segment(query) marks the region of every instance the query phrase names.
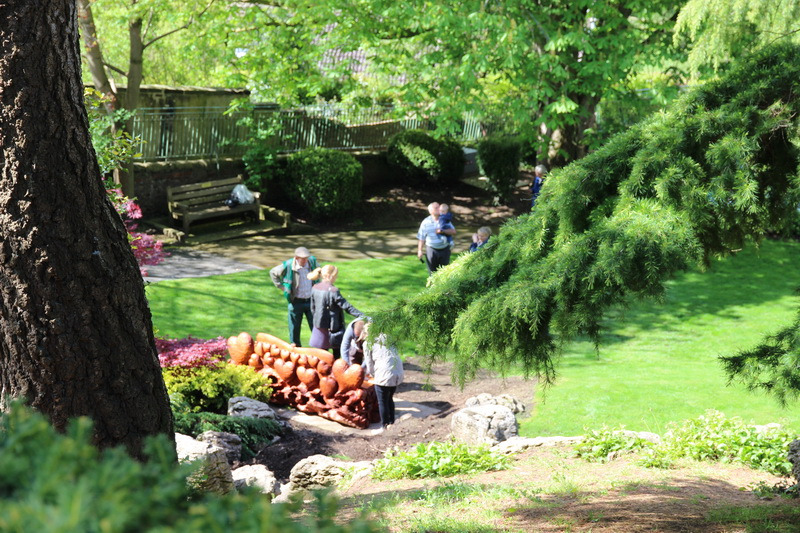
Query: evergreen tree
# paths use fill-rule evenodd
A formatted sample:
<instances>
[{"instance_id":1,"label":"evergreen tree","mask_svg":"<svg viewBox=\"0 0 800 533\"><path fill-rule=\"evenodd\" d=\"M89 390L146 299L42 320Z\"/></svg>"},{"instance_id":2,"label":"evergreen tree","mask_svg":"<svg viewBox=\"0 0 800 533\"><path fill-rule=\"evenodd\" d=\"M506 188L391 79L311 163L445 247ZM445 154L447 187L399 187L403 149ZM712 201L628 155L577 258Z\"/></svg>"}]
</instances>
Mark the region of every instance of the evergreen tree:
<instances>
[{"instance_id":1,"label":"evergreen tree","mask_svg":"<svg viewBox=\"0 0 800 533\"><path fill-rule=\"evenodd\" d=\"M462 382L472 377L479 366L503 371L520 363L525 372L552 380L558 344L583 333L598 341L603 312L633 297L662 297L666 280L677 272L757 242L794 213L800 200L797 147L793 142L800 104L796 95L800 71L800 46L769 46L736 66L720 79L691 91L669 109L617 136L598 151L550 175L532 212L508 222L481 252L466 255L435 275L426 289L399 302L395 308L375 316L375 331L385 331L418 342L431 363L448 349L455 348L455 377Z\"/></svg>"}]
</instances>

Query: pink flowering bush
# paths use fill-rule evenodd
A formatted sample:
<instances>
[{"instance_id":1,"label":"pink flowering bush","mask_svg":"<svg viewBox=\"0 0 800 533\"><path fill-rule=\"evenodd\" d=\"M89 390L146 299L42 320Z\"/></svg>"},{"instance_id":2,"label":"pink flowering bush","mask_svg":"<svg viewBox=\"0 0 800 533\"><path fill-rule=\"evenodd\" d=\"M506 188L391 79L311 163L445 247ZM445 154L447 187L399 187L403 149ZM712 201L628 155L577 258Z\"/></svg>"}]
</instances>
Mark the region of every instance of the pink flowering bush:
<instances>
[{"instance_id":1,"label":"pink flowering bush","mask_svg":"<svg viewBox=\"0 0 800 533\"><path fill-rule=\"evenodd\" d=\"M162 368L175 367L190 368L203 367L217 367L223 362L227 347L226 341L223 337L207 340L194 338L190 336L182 339L176 339L156 338L155 341L159 356L159 361Z\"/></svg>"},{"instance_id":2,"label":"pink flowering bush","mask_svg":"<svg viewBox=\"0 0 800 533\"><path fill-rule=\"evenodd\" d=\"M146 266L156 265L162 262L169 254L163 250L163 243L157 240L149 234L138 232L138 225L135 221L143 217L141 208L132 200L123 195L120 189L107 189L108 194L118 213L123 217L123 221L129 235L129 241L138 265L143 276L147 275Z\"/></svg>"}]
</instances>

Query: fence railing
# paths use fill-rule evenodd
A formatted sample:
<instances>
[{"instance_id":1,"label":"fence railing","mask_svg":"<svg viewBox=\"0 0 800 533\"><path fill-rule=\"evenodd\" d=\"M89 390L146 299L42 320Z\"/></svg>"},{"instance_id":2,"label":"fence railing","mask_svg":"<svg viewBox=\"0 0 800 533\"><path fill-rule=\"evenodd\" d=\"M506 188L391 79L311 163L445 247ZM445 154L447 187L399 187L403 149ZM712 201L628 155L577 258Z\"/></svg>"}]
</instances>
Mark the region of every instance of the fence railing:
<instances>
[{"instance_id":1,"label":"fence railing","mask_svg":"<svg viewBox=\"0 0 800 533\"><path fill-rule=\"evenodd\" d=\"M293 152L309 147L322 147L345 150L373 150L385 148L390 138L398 132L407 129L432 129L433 124L428 120L409 118L397 118L393 109L386 107L358 108L335 105L324 105L287 110L265 107L244 111L228 112L228 108L143 108L138 110L132 121L131 133L138 141L137 151L141 154L136 160L149 161L241 157L245 151L245 143L255 127L270 132L269 138L279 152ZM482 130L481 123L468 115L461 126L461 137L466 141L480 138Z\"/></svg>"}]
</instances>

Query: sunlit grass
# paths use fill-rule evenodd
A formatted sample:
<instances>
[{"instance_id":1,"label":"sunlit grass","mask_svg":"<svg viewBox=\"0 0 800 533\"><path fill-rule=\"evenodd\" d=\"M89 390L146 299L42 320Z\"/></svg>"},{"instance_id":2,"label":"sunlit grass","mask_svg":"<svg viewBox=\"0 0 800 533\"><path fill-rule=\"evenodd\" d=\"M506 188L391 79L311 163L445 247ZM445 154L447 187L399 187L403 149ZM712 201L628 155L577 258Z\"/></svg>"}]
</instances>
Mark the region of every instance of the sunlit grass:
<instances>
[{"instance_id":1,"label":"sunlit grass","mask_svg":"<svg viewBox=\"0 0 800 533\"><path fill-rule=\"evenodd\" d=\"M636 302L626 310L612 313L605 321L606 328L598 354L590 342L578 342L568 345L557 366L559 377L552 387L539 391L533 416L522 421L521 433L525 435L579 435L585 427L596 428L623 424L629 429L662 433L667 423L697 417L707 409L719 410L729 417L737 416L758 423L781 422L800 429L800 412L795 405L783 410L772 398L749 392L739 385L729 385L717 357L753 346L765 335L775 332L791 320L799 302L793 291L800 285L800 244L765 242L760 250L749 249L723 261L715 262L710 271L685 273L669 283L665 303Z\"/></svg>"},{"instance_id":2,"label":"sunlit grass","mask_svg":"<svg viewBox=\"0 0 800 533\"><path fill-rule=\"evenodd\" d=\"M765 335L776 331L791 319L798 301L793 292L800 284L800 244L765 242L760 250L749 249L723 261L715 262L709 272L685 273L669 283L665 302L634 302L627 310L612 312L606 320L599 355L588 341L569 343L557 364L559 376L554 386L538 393L532 416L521 421L521 435L582 435L584 427L619 426L662 433L668 422L695 418L710 408L757 423L780 422L800 429L800 409L781 409L772 398L748 392L740 386L729 386L717 358L751 346ZM214 277L164 281L146 288L158 335L176 337L190 335L205 338L263 331L287 338L286 305L279 291L272 285L266 269ZM423 288L427 274L414 256L398 259L375 259L340 263L339 285L344 296L366 314ZM402 353L413 356L413 347L405 345ZM311 332L304 326L302 340L307 341Z\"/></svg>"}]
</instances>

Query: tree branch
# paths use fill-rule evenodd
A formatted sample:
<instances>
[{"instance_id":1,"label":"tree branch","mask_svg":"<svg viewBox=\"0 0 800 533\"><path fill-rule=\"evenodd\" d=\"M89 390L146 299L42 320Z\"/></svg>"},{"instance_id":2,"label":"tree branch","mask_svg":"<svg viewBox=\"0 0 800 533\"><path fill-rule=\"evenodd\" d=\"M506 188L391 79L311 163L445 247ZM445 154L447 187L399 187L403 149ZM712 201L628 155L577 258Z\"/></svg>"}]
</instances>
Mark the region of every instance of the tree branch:
<instances>
[{"instance_id":1,"label":"tree branch","mask_svg":"<svg viewBox=\"0 0 800 533\"><path fill-rule=\"evenodd\" d=\"M210 0L204 9L195 15L192 15L187 22L183 25L167 32L152 39L143 44L143 49L145 49L156 42L168 36L188 28L194 23L195 19L203 16L213 4L217 0Z\"/></svg>"}]
</instances>

